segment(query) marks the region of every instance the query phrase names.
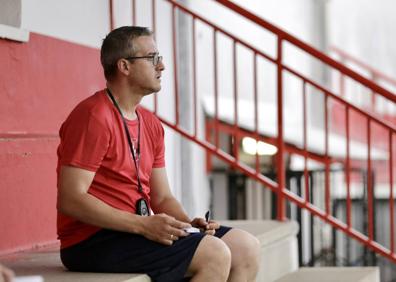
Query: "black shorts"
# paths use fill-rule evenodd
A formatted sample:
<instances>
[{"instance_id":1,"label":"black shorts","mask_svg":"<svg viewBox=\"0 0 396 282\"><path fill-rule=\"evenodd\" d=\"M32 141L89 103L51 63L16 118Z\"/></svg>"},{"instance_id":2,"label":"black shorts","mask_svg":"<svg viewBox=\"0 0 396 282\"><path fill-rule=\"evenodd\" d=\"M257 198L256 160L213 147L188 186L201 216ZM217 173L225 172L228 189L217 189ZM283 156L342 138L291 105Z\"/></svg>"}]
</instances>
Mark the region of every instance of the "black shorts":
<instances>
[{"instance_id":1,"label":"black shorts","mask_svg":"<svg viewBox=\"0 0 396 282\"><path fill-rule=\"evenodd\" d=\"M150 276L153 281L185 281L184 279L187 269L200 242L205 235L204 233L193 233L186 237L182 237L176 241L170 247L147 239L140 235L103 229L87 239L77 244L67 248L61 249L61 260L65 267L71 271L88 272L127 273L144 273ZM215 236L220 238L232 228L221 226L216 232Z\"/></svg>"}]
</instances>

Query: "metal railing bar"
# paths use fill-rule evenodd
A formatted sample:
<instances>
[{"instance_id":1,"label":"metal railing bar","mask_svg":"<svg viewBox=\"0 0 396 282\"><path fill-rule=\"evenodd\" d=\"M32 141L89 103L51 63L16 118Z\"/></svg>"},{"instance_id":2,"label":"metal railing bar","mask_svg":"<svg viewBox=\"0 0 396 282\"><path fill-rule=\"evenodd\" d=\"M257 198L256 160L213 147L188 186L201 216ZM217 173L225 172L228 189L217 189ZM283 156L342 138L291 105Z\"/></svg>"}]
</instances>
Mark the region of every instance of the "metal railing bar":
<instances>
[{"instance_id":1,"label":"metal railing bar","mask_svg":"<svg viewBox=\"0 0 396 282\"><path fill-rule=\"evenodd\" d=\"M369 239L368 237L352 228L348 227L348 225L342 222L330 214L319 209L311 203L307 202L302 198L290 191L285 189L284 191L284 195L286 199L307 210L316 216L324 220L331 225L347 234L353 238L366 245L373 250L393 261L396 261L396 255L392 252L376 242ZM174 129L187 138L196 142L201 146L210 151L210 153L216 155L223 160L233 164L237 168L241 169L242 172L255 179L265 185L274 192L277 192L277 183L267 179L265 176L255 174L255 171L249 167L238 162L228 154L220 150L218 150L210 143L197 140L186 132L163 119L160 118L164 124Z\"/></svg>"},{"instance_id":2,"label":"metal railing bar","mask_svg":"<svg viewBox=\"0 0 396 282\"><path fill-rule=\"evenodd\" d=\"M234 155L237 161L238 159L239 161L239 137L238 116L238 78L237 71L238 67L237 60L237 56L236 43L237 42L233 41L233 47L232 51L233 59L233 75L234 94L233 92L234 100L234 128L233 132L234 140L233 147L234 145Z\"/></svg>"},{"instance_id":3,"label":"metal railing bar","mask_svg":"<svg viewBox=\"0 0 396 282\"><path fill-rule=\"evenodd\" d=\"M334 46L332 46L331 48L330 46L330 51L337 53L344 59L353 63L358 66L363 68L370 72L373 76L373 80L379 79L396 86L396 80L393 78L365 63L344 51Z\"/></svg>"},{"instance_id":4,"label":"metal railing bar","mask_svg":"<svg viewBox=\"0 0 396 282\"><path fill-rule=\"evenodd\" d=\"M114 29L114 5L113 0L109 0L109 23L110 31Z\"/></svg>"},{"instance_id":5,"label":"metal railing bar","mask_svg":"<svg viewBox=\"0 0 396 282\"><path fill-rule=\"evenodd\" d=\"M288 190L285 190L284 194L287 199L300 207L305 209L328 223L334 227L342 231L351 237L357 240L361 243L367 246L371 249L393 261L396 261L396 255L389 250L378 243L369 239L368 237L354 229L349 228L346 224L334 217L325 213L312 204L306 202L302 199L298 199L293 193Z\"/></svg>"},{"instance_id":6,"label":"metal railing bar","mask_svg":"<svg viewBox=\"0 0 396 282\"><path fill-rule=\"evenodd\" d=\"M302 86L303 94L303 139L304 159L304 179L305 197L305 201L308 202L310 201L309 194L309 180L308 171L307 166L308 168L307 148L307 107L306 94L307 96L306 89L306 83L304 80Z\"/></svg>"},{"instance_id":7,"label":"metal railing bar","mask_svg":"<svg viewBox=\"0 0 396 282\"><path fill-rule=\"evenodd\" d=\"M179 3L175 2L172 0L164 0L168 2L169 2L184 12L190 15L204 23L233 40L234 41L244 46L248 49L259 54L268 60L274 63L276 63L276 59L273 58L254 47L253 46L242 39L226 31L219 26L209 21L195 13L189 10L185 7Z\"/></svg>"},{"instance_id":8,"label":"metal railing bar","mask_svg":"<svg viewBox=\"0 0 396 282\"><path fill-rule=\"evenodd\" d=\"M367 181L368 209L368 235L371 240L373 240L374 236L373 229L373 191L372 172L371 151L371 122L369 118L367 118Z\"/></svg>"},{"instance_id":9,"label":"metal railing bar","mask_svg":"<svg viewBox=\"0 0 396 282\"><path fill-rule=\"evenodd\" d=\"M346 105L355 111L363 115L364 116L368 117L373 121L379 124L387 129L391 130L396 133L396 127L394 127L394 125L387 121L382 120L378 117L372 113L368 113L354 105L349 103L349 102L328 90L321 86L317 83L307 78L300 74L296 71L284 65L283 64L283 69L303 80L307 83L316 88L320 91L329 96L333 99L343 104L344 105Z\"/></svg>"},{"instance_id":10,"label":"metal railing bar","mask_svg":"<svg viewBox=\"0 0 396 282\"><path fill-rule=\"evenodd\" d=\"M137 22L136 4L136 0L132 0L132 25L135 26L136 26Z\"/></svg>"},{"instance_id":11,"label":"metal railing bar","mask_svg":"<svg viewBox=\"0 0 396 282\"><path fill-rule=\"evenodd\" d=\"M238 134L238 136L255 138L255 134L250 131L239 127L235 129L234 126L220 121L218 126L220 131L231 135L236 134ZM292 144L285 143L285 151L291 153L299 155L303 157L304 157L304 150L299 148ZM307 156L308 158L324 164L326 163L326 160L323 160L323 156L322 155L314 154L316 153L307 152ZM260 135L258 140L261 141L271 144L275 146L277 145L277 138L267 137ZM208 121L207 126L213 128L215 127L210 124Z\"/></svg>"},{"instance_id":12,"label":"metal railing bar","mask_svg":"<svg viewBox=\"0 0 396 282\"><path fill-rule=\"evenodd\" d=\"M390 249L393 254L395 253L395 236L394 207L395 203L394 202L393 180L394 182L393 167L393 134L390 130L389 133L389 171L390 191L389 203L390 209Z\"/></svg>"},{"instance_id":13,"label":"metal railing bar","mask_svg":"<svg viewBox=\"0 0 396 282\"><path fill-rule=\"evenodd\" d=\"M216 0L217 3L219 3L241 15L260 26L272 32L297 47L328 65L341 72L370 89L396 103L396 95L373 82L340 63L330 57L322 52L312 47L308 44L300 40L295 37L272 24L264 20L231 1L227 0Z\"/></svg>"},{"instance_id":14,"label":"metal railing bar","mask_svg":"<svg viewBox=\"0 0 396 282\"><path fill-rule=\"evenodd\" d=\"M173 58L174 78L174 83L175 103L175 124L179 126L179 102L178 91L179 93L178 84L178 70L177 66L178 66L177 54L177 50L176 23L176 8L177 7L173 6L172 13L172 31L173 51Z\"/></svg>"},{"instance_id":15,"label":"metal railing bar","mask_svg":"<svg viewBox=\"0 0 396 282\"><path fill-rule=\"evenodd\" d=\"M329 215L330 213L330 172L329 151L329 125L328 114L329 100L328 95L324 95L324 100L325 98L324 104L325 110L324 108L325 122L325 156L326 160L325 165L325 202L326 208L325 206L326 214Z\"/></svg>"},{"instance_id":16,"label":"metal railing bar","mask_svg":"<svg viewBox=\"0 0 396 282\"><path fill-rule=\"evenodd\" d=\"M156 39L156 0L152 0L151 5L152 3L152 30L154 39ZM154 113L157 114L158 108L158 96L157 94L153 96L154 104Z\"/></svg>"},{"instance_id":17,"label":"metal railing bar","mask_svg":"<svg viewBox=\"0 0 396 282\"><path fill-rule=\"evenodd\" d=\"M346 134L346 160L345 171L346 187L347 193L346 210L347 224L348 228L351 228L351 205L350 184L350 173L351 169L350 160L350 122L349 113L350 111L348 105L345 106Z\"/></svg>"},{"instance_id":18,"label":"metal railing bar","mask_svg":"<svg viewBox=\"0 0 396 282\"><path fill-rule=\"evenodd\" d=\"M278 128L277 145L278 149L276 161L277 171L278 188L277 197L277 219L281 221L285 220L285 210L284 195L285 180L284 157L284 145L283 122L283 71L282 67L283 55L283 49L282 38L278 36L277 51L277 108Z\"/></svg>"},{"instance_id":19,"label":"metal railing bar","mask_svg":"<svg viewBox=\"0 0 396 282\"><path fill-rule=\"evenodd\" d=\"M248 176L253 178L260 182L266 186L274 192L276 192L278 188L278 184L272 180L265 176L261 174L256 174L255 170L250 167L249 166L239 162L236 162L236 159L227 153L222 150L217 148L211 143L206 141L198 140L192 135L186 131L177 126L173 124L161 117L158 117L162 123L178 132L184 137L196 143L208 151L223 160L231 164L239 169Z\"/></svg>"},{"instance_id":20,"label":"metal railing bar","mask_svg":"<svg viewBox=\"0 0 396 282\"><path fill-rule=\"evenodd\" d=\"M197 104L198 100L197 99L197 83L196 62L196 55L197 57L196 48L196 22L195 18L192 18L192 61L193 59L192 65L192 69L193 89L193 98L194 108L193 112L194 120L194 136L196 137L198 133L197 130L198 132Z\"/></svg>"},{"instance_id":21,"label":"metal railing bar","mask_svg":"<svg viewBox=\"0 0 396 282\"><path fill-rule=\"evenodd\" d=\"M391 141L396 128L390 123L382 121L373 114L369 114L350 104L345 100L325 89L321 86L302 75L296 75L303 80L304 86L311 85L324 93L327 101L329 96L345 106L346 128L346 163L345 167L347 194L347 224L341 224L330 215L328 204L326 202L326 212L322 211L306 200L298 198L290 193L285 187L284 152L288 151L289 146L284 142L283 129L283 84L282 79L284 70L295 75L299 73L284 65L282 61L282 48L284 41L289 42L296 47L318 59L334 69L339 71L342 76L346 76L354 80L391 101L396 103L396 97L390 92L339 63L317 50L281 30L274 32L277 36L277 59L273 59L241 40L201 18L174 0L165 0L173 4L173 29L175 29L174 21L176 7L207 24L213 28L214 62L215 113L214 128L216 129L215 144L199 140L179 127L178 106L177 80L175 80L176 106L176 126L163 120L164 124L173 128L184 136L194 141L205 148L210 154L214 154L223 160L238 168L244 173L269 187L277 196L278 203L277 208L279 221L284 219L284 200L287 199L308 210L313 214L323 218L327 222L338 228L382 255L396 261L394 250L389 251L378 243L373 241L373 235L365 236L352 227L351 191L350 192L351 170L350 147L351 136L350 129L350 111L353 110L367 117L369 123L374 122L388 129ZM216 35L218 31L234 40L234 53L237 43L251 50L255 50L255 63L259 55L277 65L278 119L278 133L275 140L278 147L277 164L277 173L278 183L270 180L257 171L257 160L255 169L241 163L219 148L219 134L220 123L218 113L217 45ZM238 13L265 28L263 24L265 21L250 13L230 1L215 0L231 9L238 7ZM329 171L328 142L328 102L325 101L326 123L325 153L326 170ZM307 168L307 144L302 152L305 159L305 171ZM258 136L258 125L255 123L255 131L251 134ZM175 52L176 48L175 31L173 31ZM177 65L177 58L174 54L175 70ZM390 142L390 153L393 153L393 146ZM290 146L291 150L298 150L298 148ZM236 117L234 127L238 125ZM368 148L370 156L371 142ZM255 119L259 118L256 112ZM369 156L368 162L372 161ZM327 187L330 188L328 180ZM254 105L257 107L257 100ZM241 131L237 130L237 135ZM394 228L390 231L394 233ZM234 103L237 104L237 98ZM255 80L257 75L255 72ZM393 191L391 197L393 198Z\"/></svg>"},{"instance_id":22,"label":"metal railing bar","mask_svg":"<svg viewBox=\"0 0 396 282\"><path fill-rule=\"evenodd\" d=\"M259 134L258 127L259 129L259 123L258 114L259 116L258 109L258 90L257 69L257 55L255 52L253 55L253 76L254 92L253 90L254 96L254 126L255 130L254 132L256 143L257 144L258 144ZM260 163L258 150L258 146L256 146L255 162L256 172L260 174Z\"/></svg>"},{"instance_id":23,"label":"metal railing bar","mask_svg":"<svg viewBox=\"0 0 396 282\"><path fill-rule=\"evenodd\" d=\"M218 149L219 147L219 132L218 128L219 120L218 112L219 108L218 101L218 78L217 71L218 73L218 68L217 57L218 59L217 52L217 31L215 28L213 31L213 44L214 68L214 92L215 112L215 145Z\"/></svg>"},{"instance_id":24,"label":"metal railing bar","mask_svg":"<svg viewBox=\"0 0 396 282\"><path fill-rule=\"evenodd\" d=\"M171 0L164 0L170 2L176 6L184 12L193 16L193 18L197 19L201 21L215 29L219 32L229 37L236 42L244 46L248 49L254 52L275 64L277 63L277 61L246 42L239 38L225 31L220 27L210 22L196 14L190 11L182 5ZM319 89L320 90L329 94L335 99L339 101L344 104L348 102L337 95L331 92L318 84L311 79L307 78L291 68L286 65L282 65L283 69L293 74ZM350 105L353 109L358 111L364 115L368 115L372 119L386 127L391 128L396 131L390 123L386 121L382 121L371 113L367 113L355 106L351 104ZM394 101L396 103L396 97Z\"/></svg>"}]
</instances>

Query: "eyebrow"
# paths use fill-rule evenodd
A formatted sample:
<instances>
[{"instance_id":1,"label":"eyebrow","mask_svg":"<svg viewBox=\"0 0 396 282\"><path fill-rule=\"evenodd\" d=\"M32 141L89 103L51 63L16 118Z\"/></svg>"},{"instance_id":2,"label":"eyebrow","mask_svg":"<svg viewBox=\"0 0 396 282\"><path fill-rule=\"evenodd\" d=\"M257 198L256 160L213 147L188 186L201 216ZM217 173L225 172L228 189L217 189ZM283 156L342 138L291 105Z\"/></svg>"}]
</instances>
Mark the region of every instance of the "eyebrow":
<instances>
[{"instance_id":1,"label":"eyebrow","mask_svg":"<svg viewBox=\"0 0 396 282\"><path fill-rule=\"evenodd\" d=\"M158 50L157 52L151 52L146 55L152 55L159 54Z\"/></svg>"}]
</instances>

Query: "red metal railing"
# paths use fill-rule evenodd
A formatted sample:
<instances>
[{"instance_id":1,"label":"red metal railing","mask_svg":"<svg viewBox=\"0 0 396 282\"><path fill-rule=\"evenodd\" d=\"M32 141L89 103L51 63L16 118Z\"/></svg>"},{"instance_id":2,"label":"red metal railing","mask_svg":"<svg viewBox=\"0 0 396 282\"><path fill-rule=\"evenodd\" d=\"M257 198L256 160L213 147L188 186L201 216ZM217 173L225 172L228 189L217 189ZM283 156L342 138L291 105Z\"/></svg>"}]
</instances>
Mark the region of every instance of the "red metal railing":
<instances>
[{"instance_id":1,"label":"red metal railing","mask_svg":"<svg viewBox=\"0 0 396 282\"><path fill-rule=\"evenodd\" d=\"M371 80L376 83L386 83L394 89L396 89L396 80L382 72L376 69L353 56L349 54L343 50L334 46L330 47L330 52L335 54L343 64L351 64L357 67L362 71L366 73ZM343 74L341 72L339 79L339 92L340 96L345 97L345 83ZM372 112L376 112L376 92L370 93L371 101L370 105L367 109L371 110ZM392 114L395 115L395 113Z\"/></svg>"},{"instance_id":2,"label":"red metal railing","mask_svg":"<svg viewBox=\"0 0 396 282\"><path fill-rule=\"evenodd\" d=\"M276 47L277 53L275 59L261 51L245 40L236 36L197 14L175 0L163 0L171 5L173 54L175 117L173 121L159 116L162 122L188 139L203 147L209 154L217 157L273 191L277 196L277 218L281 220L285 219L285 199L313 214L327 223L392 261L396 262L395 246L394 242L395 232L394 220L393 165L395 154L393 143L396 129L393 124L348 102L339 95L285 64L283 60L285 43L292 45L331 68L387 99L392 103L396 102L394 94L329 57L321 52L228 0L216 0L216 2L233 11L276 36ZM351 169L352 171L351 132L350 115L357 114L366 120L367 176L368 230L361 232L354 228L352 220ZM201 138L198 134L197 112L198 100L196 69L196 22L204 24L210 27L213 33L213 41L214 111L212 116L207 119L207 129L205 138ZM374 129L378 127L386 131L388 137L386 161L388 165L390 236L389 248L374 239L373 209L374 196L371 175L374 164L372 157L373 151L379 149L373 140ZM192 34L193 82L193 128L192 133L180 125L179 114L178 72L176 20L177 12L191 17L193 23L191 29ZM257 77L257 62L260 57L276 66L277 84L277 125L276 136L267 136L258 129L261 115L258 108ZM303 147L285 141L284 128L284 78L286 74L300 80L302 85L303 109ZM253 53L253 95L254 113L253 130L244 129L239 122L240 115L238 86L237 57L236 50L237 46L242 46ZM232 71L234 78L230 83L234 86L233 100L233 122L227 122L221 116L219 101L218 68L218 46L217 42L219 34L232 41ZM245 135L277 145L276 167L277 177L276 182L263 175L260 170L260 158L256 152L254 167L240 161L239 142ZM314 89L322 94L324 98L323 104L318 106L323 107L324 119L324 152L311 152L308 145L309 135L307 121L307 88ZM332 195L330 175L331 164L336 161L343 163L345 171L346 207L346 218L344 222L331 213ZM345 119L345 159L332 157L330 153L330 144L331 126L329 118L329 108L333 102L343 106ZM285 188L285 156L292 154L298 155L304 158L305 198ZM321 163L325 169L324 187L325 191L325 206L324 210L317 206L309 196L309 185L307 164L310 159ZM229 153L220 142L220 135L226 133L232 136L233 144ZM152 2L153 12L158 3L154 0ZM155 112L157 112L157 102L155 98ZM152 20L155 22L155 12Z\"/></svg>"}]
</instances>

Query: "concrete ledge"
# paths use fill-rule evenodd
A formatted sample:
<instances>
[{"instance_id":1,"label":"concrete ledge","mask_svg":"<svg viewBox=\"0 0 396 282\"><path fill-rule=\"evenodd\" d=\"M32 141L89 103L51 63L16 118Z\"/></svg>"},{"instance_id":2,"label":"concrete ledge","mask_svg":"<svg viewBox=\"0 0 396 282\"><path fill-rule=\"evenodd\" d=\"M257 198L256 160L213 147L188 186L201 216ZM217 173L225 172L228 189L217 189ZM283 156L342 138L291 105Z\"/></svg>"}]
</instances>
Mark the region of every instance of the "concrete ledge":
<instances>
[{"instance_id":1,"label":"concrete ledge","mask_svg":"<svg viewBox=\"0 0 396 282\"><path fill-rule=\"evenodd\" d=\"M279 279L275 282L317 282L317 281L324 282L380 282L380 276L378 267L316 267L312 268L301 268L297 271L289 274Z\"/></svg>"},{"instance_id":2,"label":"concrete ledge","mask_svg":"<svg viewBox=\"0 0 396 282\"><path fill-rule=\"evenodd\" d=\"M238 228L245 230L254 235L259 239L263 247L292 236L296 236L299 230L298 222L292 221L288 221L282 222L271 220L265 220L267 221L259 220L229 220L227 221L221 221L221 224Z\"/></svg>"},{"instance_id":3,"label":"concrete ledge","mask_svg":"<svg viewBox=\"0 0 396 282\"><path fill-rule=\"evenodd\" d=\"M264 282L271 282L291 272L295 271L298 267L297 244L296 235L298 231L298 227L297 223L290 221L285 222L249 220L247 221L240 220L236 221L223 221L222 224L245 230L258 237L261 243L261 249L262 257L259 274L257 281ZM17 276L30 276L39 275L43 277L45 282L58 281L66 282L77 281L91 282L95 281L124 282L150 282L151 280L147 275L141 274L82 273L67 271L63 266L60 260L59 253L59 245L50 247L30 252L24 252L16 254L7 258L1 258L2 263L14 270Z\"/></svg>"},{"instance_id":4,"label":"concrete ledge","mask_svg":"<svg viewBox=\"0 0 396 282\"><path fill-rule=\"evenodd\" d=\"M66 270L63 266L60 260L58 247L53 247L48 249L32 252L21 253L8 257L2 258L2 263L11 268L15 272L17 276L30 276L39 275L43 277L45 282L73 282L77 281L92 282L151 282L151 279L146 274L133 274L93 273L71 272Z\"/></svg>"},{"instance_id":5,"label":"concrete ledge","mask_svg":"<svg viewBox=\"0 0 396 282\"><path fill-rule=\"evenodd\" d=\"M0 38L3 38L16 41L23 42L28 42L29 38L29 31L11 26L0 24Z\"/></svg>"},{"instance_id":6,"label":"concrete ledge","mask_svg":"<svg viewBox=\"0 0 396 282\"><path fill-rule=\"evenodd\" d=\"M299 228L298 224L293 221L289 221L281 222L277 221L249 220L232 220L228 221L221 221L222 224L245 230L254 235L258 238L261 244L261 260L257 281L262 282L272 282L281 277L298 269L298 250L297 235Z\"/></svg>"}]
</instances>

